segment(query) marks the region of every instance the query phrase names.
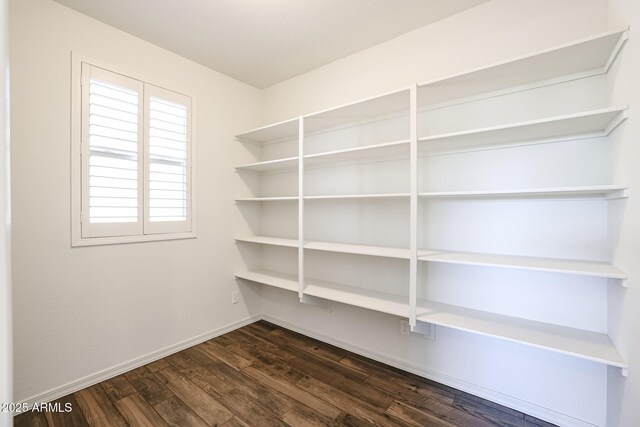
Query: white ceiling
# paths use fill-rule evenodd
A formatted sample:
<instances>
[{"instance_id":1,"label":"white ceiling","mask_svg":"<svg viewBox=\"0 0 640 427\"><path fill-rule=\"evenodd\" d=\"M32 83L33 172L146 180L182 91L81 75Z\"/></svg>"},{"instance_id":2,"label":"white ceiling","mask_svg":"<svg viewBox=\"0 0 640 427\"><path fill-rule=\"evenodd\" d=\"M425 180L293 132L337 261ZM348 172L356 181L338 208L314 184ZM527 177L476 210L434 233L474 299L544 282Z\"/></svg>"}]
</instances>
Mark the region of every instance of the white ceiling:
<instances>
[{"instance_id":1,"label":"white ceiling","mask_svg":"<svg viewBox=\"0 0 640 427\"><path fill-rule=\"evenodd\" d=\"M300 74L475 6L489 0L107 0L54 0L60 3L156 45L259 88L265 88Z\"/></svg>"}]
</instances>

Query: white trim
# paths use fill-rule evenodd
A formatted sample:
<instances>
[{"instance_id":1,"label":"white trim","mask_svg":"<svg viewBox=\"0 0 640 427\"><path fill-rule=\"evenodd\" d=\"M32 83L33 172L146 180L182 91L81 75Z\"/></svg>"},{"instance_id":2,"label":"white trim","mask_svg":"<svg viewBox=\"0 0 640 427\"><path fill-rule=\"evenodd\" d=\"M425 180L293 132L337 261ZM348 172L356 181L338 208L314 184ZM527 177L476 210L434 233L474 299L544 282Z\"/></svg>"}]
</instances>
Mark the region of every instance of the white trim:
<instances>
[{"instance_id":1,"label":"white trim","mask_svg":"<svg viewBox=\"0 0 640 427\"><path fill-rule=\"evenodd\" d=\"M13 361L11 275L11 212L10 205L11 201L10 170L10 118L9 87L8 4L7 0L0 0L0 402L13 402ZM12 418L10 413L0 411L0 426L7 427L12 426Z\"/></svg>"},{"instance_id":2,"label":"white trim","mask_svg":"<svg viewBox=\"0 0 640 427\"><path fill-rule=\"evenodd\" d=\"M173 354L234 330L255 322L261 320L262 314L258 314L248 317L178 343L136 358L73 381L63 385L24 399L19 400L22 403L26 403L31 407L34 403L49 402L122 374Z\"/></svg>"},{"instance_id":3,"label":"white trim","mask_svg":"<svg viewBox=\"0 0 640 427\"><path fill-rule=\"evenodd\" d=\"M410 159L409 163L410 175L410 233L409 256L410 260L409 273L409 324L412 329L416 327L417 294L418 270L418 214L419 171L418 162L418 134L417 111L417 85L411 86L410 94Z\"/></svg>"},{"instance_id":4,"label":"white trim","mask_svg":"<svg viewBox=\"0 0 640 427\"><path fill-rule=\"evenodd\" d=\"M305 242L304 237L304 152L304 142L305 132L304 134L305 118L300 115L298 125L299 125L298 138L299 138L298 145L298 296L301 302L304 297L304 290L305 286L304 281L305 274L304 249Z\"/></svg>"},{"instance_id":5,"label":"white trim","mask_svg":"<svg viewBox=\"0 0 640 427\"><path fill-rule=\"evenodd\" d=\"M263 313L262 319L279 326L357 354L388 365L417 375L422 377L454 388L488 400L537 418L566 427L598 427L593 424L520 399L515 398L461 379L433 370L424 367L384 353L311 330L267 314Z\"/></svg>"},{"instance_id":6,"label":"white trim","mask_svg":"<svg viewBox=\"0 0 640 427\"><path fill-rule=\"evenodd\" d=\"M195 229L191 232L179 233L156 234L125 236L104 237L84 238L72 241L72 246L76 247L117 244L136 243L158 241L193 239L197 238Z\"/></svg>"}]
</instances>

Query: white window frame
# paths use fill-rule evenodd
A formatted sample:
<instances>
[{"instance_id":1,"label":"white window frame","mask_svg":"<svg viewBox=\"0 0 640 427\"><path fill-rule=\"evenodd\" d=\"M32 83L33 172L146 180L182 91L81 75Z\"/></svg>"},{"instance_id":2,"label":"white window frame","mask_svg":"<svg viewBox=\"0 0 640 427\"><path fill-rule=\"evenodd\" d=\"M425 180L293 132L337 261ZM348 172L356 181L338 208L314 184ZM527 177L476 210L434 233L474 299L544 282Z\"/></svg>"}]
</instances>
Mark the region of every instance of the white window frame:
<instances>
[{"instance_id":1,"label":"white window frame","mask_svg":"<svg viewBox=\"0 0 640 427\"><path fill-rule=\"evenodd\" d=\"M71 246L84 246L197 238L196 217L196 201L197 197L196 176L196 98L166 88L172 85L155 83L148 78L121 69L87 57L76 52L71 52L71 189ZM88 160L88 148L83 142L84 138L83 119L88 111L83 111L89 103L83 98L89 91L82 91L82 85L87 83L89 79L88 73L83 71L83 64L91 65L92 73L100 73L99 68L109 72L109 79L113 80L113 73L122 75L122 86L129 87L135 82L139 83L145 90L140 89L139 118L139 134L144 137L139 140L143 147L140 154L148 152L148 132L142 130L148 128L148 105L150 96L154 95L179 102L190 100L190 112L187 125L188 141L187 201L188 205L186 222L150 222L148 216L148 158L147 154L138 156L138 181L139 185L138 198L139 221L135 224L89 224L87 211L83 211L83 198L88 201L88 185L82 185L88 182L88 168L82 168L83 155ZM106 236L104 234L118 234Z\"/></svg>"}]
</instances>

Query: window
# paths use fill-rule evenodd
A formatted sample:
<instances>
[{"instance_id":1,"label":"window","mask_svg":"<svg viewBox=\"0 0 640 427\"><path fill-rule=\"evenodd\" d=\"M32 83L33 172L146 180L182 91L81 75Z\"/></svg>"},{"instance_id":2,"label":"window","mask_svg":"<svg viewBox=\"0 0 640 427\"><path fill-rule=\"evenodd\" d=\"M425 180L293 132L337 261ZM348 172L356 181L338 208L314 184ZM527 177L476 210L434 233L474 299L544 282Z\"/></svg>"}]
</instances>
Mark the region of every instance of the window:
<instances>
[{"instance_id":1,"label":"window","mask_svg":"<svg viewBox=\"0 0 640 427\"><path fill-rule=\"evenodd\" d=\"M75 224L74 243L79 245L193 237L192 216L192 171L191 158L193 150L191 134L192 109L190 97L83 62L79 65L81 70L80 105L79 182L72 182L80 199L75 208L80 208L79 224Z\"/></svg>"}]
</instances>

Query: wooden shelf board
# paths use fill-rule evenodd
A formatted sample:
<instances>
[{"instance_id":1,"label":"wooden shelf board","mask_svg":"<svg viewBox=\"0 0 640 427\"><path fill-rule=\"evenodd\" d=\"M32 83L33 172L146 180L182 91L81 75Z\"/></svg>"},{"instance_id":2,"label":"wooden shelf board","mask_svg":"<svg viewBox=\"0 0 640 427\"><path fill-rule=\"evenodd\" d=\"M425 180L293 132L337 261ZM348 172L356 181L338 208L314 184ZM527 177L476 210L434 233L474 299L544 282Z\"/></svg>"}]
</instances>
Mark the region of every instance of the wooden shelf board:
<instances>
[{"instance_id":1,"label":"wooden shelf board","mask_svg":"<svg viewBox=\"0 0 640 427\"><path fill-rule=\"evenodd\" d=\"M351 199L355 200L362 199L402 199L404 198L408 199L410 195L409 193L387 193L385 194L362 194L340 195L332 195L310 196L304 196L304 200L321 200L344 199Z\"/></svg>"},{"instance_id":2,"label":"wooden shelf board","mask_svg":"<svg viewBox=\"0 0 640 427\"><path fill-rule=\"evenodd\" d=\"M612 198L627 197L628 187L609 185L566 187L548 188L496 190L433 192L423 192L419 193L419 197L430 198L555 198L559 197L566 198L573 198L580 197L606 199Z\"/></svg>"},{"instance_id":3,"label":"wooden shelf board","mask_svg":"<svg viewBox=\"0 0 640 427\"><path fill-rule=\"evenodd\" d=\"M604 33L511 59L420 84L418 88L418 108L426 106L488 93L498 92L506 89L520 87L543 81L548 81L561 78L565 76L591 72L606 72L611 60L615 56L626 40L628 27Z\"/></svg>"},{"instance_id":4,"label":"wooden shelf board","mask_svg":"<svg viewBox=\"0 0 640 427\"><path fill-rule=\"evenodd\" d=\"M304 116L305 126L304 124L305 134L311 134L342 127L349 124L356 124L370 121L377 118L404 113L408 114L409 110L409 88L384 94L314 113Z\"/></svg>"},{"instance_id":5,"label":"wooden shelf board","mask_svg":"<svg viewBox=\"0 0 640 427\"><path fill-rule=\"evenodd\" d=\"M248 131L242 133L236 136L236 139L241 142L265 143L288 139L297 138L299 133L299 119L297 118L292 119L277 123L272 124Z\"/></svg>"},{"instance_id":6,"label":"wooden shelf board","mask_svg":"<svg viewBox=\"0 0 640 427\"><path fill-rule=\"evenodd\" d=\"M265 197L243 198L239 198L234 200L241 203L246 202L269 202L276 201L274 202L283 201L297 201L299 197L295 196L280 196L276 197Z\"/></svg>"},{"instance_id":7,"label":"wooden shelf board","mask_svg":"<svg viewBox=\"0 0 640 427\"><path fill-rule=\"evenodd\" d=\"M514 145L566 139L575 139L605 136L620 123L626 119L627 106L619 106L610 108L536 120L458 132L423 137L419 138L419 150L420 154L463 150L504 145Z\"/></svg>"},{"instance_id":8,"label":"wooden shelf board","mask_svg":"<svg viewBox=\"0 0 640 427\"><path fill-rule=\"evenodd\" d=\"M298 240L294 239L280 238L264 236L247 236L245 237L239 237L235 238L236 242L248 243L252 243L277 246L297 248L299 244Z\"/></svg>"},{"instance_id":9,"label":"wooden shelf board","mask_svg":"<svg viewBox=\"0 0 640 427\"><path fill-rule=\"evenodd\" d=\"M268 270L256 270L254 271L242 271L234 273L236 278L242 279L291 291L298 292L298 279L296 275L287 274Z\"/></svg>"},{"instance_id":10,"label":"wooden shelf board","mask_svg":"<svg viewBox=\"0 0 640 427\"><path fill-rule=\"evenodd\" d=\"M478 334L502 339L560 353L617 367L625 368L626 364L606 334L577 329L476 310L445 304L420 300L416 319L420 321Z\"/></svg>"},{"instance_id":11,"label":"wooden shelf board","mask_svg":"<svg viewBox=\"0 0 640 427\"><path fill-rule=\"evenodd\" d=\"M367 245L360 245L339 243L312 241L308 241L304 246L305 249L320 251L344 253L392 258L409 259L410 255L409 249L402 248Z\"/></svg>"},{"instance_id":12,"label":"wooden shelf board","mask_svg":"<svg viewBox=\"0 0 640 427\"><path fill-rule=\"evenodd\" d=\"M610 264L602 262L573 260L533 257L493 254L462 252L439 252L433 251L432 254L419 256L419 260L423 261L458 264L510 268L559 273L563 273L587 276L609 278L625 280L628 278L627 274Z\"/></svg>"},{"instance_id":13,"label":"wooden shelf board","mask_svg":"<svg viewBox=\"0 0 640 427\"><path fill-rule=\"evenodd\" d=\"M366 146L345 149L306 155L304 157L305 165L313 165L341 161L356 161L383 158L400 158L404 157L408 158L409 154L409 140L401 140L392 142Z\"/></svg>"},{"instance_id":14,"label":"wooden shelf board","mask_svg":"<svg viewBox=\"0 0 640 427\"><path fill-rule=\"evenodd\" d=\"M340 284L324 281L312 279L305 279L304 294L350 305L373 310L402 317L409 317L409 300L408 296L403 296ZM408 291L408 283L406 287Z\"/></svg>"},{"instance_id":15,"label":"wooden shelf board","mask_svg":"<svg viewBox=\"0 0 640 427\"><path fill-rule=\"evenodd\" d=\"M237 166L235 169L238 171L252 171L259 172L279 170L293 169L297 169L298 165L298 157L291 157L287 158L259 162Z\"/></svg>"}]
</instances>

